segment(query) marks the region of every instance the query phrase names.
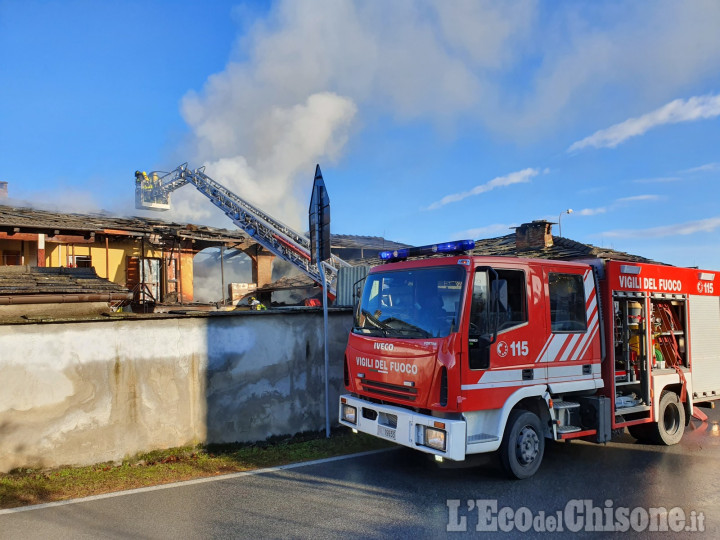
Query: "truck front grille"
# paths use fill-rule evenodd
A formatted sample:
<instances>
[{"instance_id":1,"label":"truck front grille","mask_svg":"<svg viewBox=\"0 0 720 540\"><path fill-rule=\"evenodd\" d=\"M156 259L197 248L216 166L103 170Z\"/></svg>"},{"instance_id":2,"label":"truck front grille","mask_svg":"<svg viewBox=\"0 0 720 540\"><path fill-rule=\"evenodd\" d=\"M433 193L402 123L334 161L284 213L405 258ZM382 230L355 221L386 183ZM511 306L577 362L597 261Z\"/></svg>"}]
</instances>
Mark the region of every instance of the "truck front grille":
<instances>
[{"instance_id":1,"label":"truck front grille","mask_svg":"<svg viewBox=\"0 0 720 540\"><path fill-rule=\"evenodd\" d=\"M370 380L363 380L361 384L364 391L373 394L412 402L417 399L417 389L413 387L409 387Z\"/></svg>"}]
</instances>

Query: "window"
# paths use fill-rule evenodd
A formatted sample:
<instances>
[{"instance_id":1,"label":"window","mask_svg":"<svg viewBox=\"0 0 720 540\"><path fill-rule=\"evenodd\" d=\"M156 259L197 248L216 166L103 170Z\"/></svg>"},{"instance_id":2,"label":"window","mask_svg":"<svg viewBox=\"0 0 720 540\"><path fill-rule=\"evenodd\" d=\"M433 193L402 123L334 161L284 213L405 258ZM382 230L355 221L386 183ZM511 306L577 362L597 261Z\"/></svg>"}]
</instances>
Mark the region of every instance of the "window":
<instances>
[{"instance_id":1,"label":"window","mask_svg":"<svg viewBox=\"0 0 720 540\"><path fill-rule=\"evenodd\" d=\"M495 269L483 267L475 269L469 325L468 348L469 368L473 370L490 368L490 348L494 335L527 323L526 277L524 271Z\"/></svg>"},{"instance_id":2,"label":"window","mask_svg":"<svg viewBox=\"0 0 720 540\"><path fill-rule=\"evenodd\" d=\"M507 301L505 304L500 300L497 305L498 309L498 330L500 331L520 325L527 322L526 295L526 282L524 272L515 270L502 270L498 269L497 271L500 287L505 281L507 289ZM495 280L494 276L491 272L491 289ZM501 299L505 296L501 293L500 297Z\"/></svg>"},{"instance_id":3,"label":"window","mask_svg":"<svg viewBox=\"0 0 720 540\"><path fill-rule=\"evenodd\" d=\"M584 285L582 276L577 274L571 274L549 273L549 286L551 317L551 332L584 332L587 328Z\"/></svg>"},{"instance_id":4,"label":"window","mask_svg":"<svg viewBox=\"0 0 720 540\"><path fill-rule=\"evenodd\" d=\"M74 266L78 268L92 268L92 261L90 256L74 256Z\"/></svg>"},{"instance_id":5,"label":"window","mask_svg":"<svg viewBox=\"0 0 720 540\"><path fill-rule=\"evenodd\" d=\"M430 337L444 337L457 331L465 276L465 269L459 266L450 267L433 267L396 271L371 273L367 278L359 310L356 314L356 319L353 332L358 334L411 339L422 339Z\"/></svg>"},{"instance_id":6,"label":"window","mask_svg":"<svg viewBox=\"0 0 720 540\"><path fill-rule=\"evenodd\" d=\"M492 333L495 326L492 322L497 321L496 327L499 332L523 324L527 322L526 282L524 272L515 270L507 270L497 269L488 271L480 268L475 275L471 311L471 333L482 335ZM488 303L490 296L497 296L497 303ZM489 295L488 288L493 291L493 295Z\"/></svg>"}]
</instances>

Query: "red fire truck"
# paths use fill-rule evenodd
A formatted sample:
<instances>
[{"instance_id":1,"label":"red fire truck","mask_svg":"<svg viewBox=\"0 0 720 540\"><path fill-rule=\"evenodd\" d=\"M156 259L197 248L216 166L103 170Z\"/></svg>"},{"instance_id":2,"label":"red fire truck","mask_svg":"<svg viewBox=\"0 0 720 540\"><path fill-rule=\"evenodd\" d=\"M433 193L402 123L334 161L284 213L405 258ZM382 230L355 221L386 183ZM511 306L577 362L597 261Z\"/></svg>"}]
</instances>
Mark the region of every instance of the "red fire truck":
<instances>
[{"instance_id":1,"label":"red fire truck","mask_svg":"<svg viewBox=\"0 0 720 540\"><path fill-rule=\"evenodd\" d=\"M339 422L356 430L434 455L437 459L464 460L468 455L498 451L503 468L514 478L526 478L536 473L544 454L545 440L581 439L601 443L610 440L614 431L626 428L637 439L669 445L679 442L691 416L705 417L696 407L720 398L720 272L642 263L596 260L570 262L510 257L471 256L463 253L475 247L472 240L381 253L387 263L373 268L366 279L345 354L344 381L347 393L340 397Z\"/></svg>"}]
</instances>

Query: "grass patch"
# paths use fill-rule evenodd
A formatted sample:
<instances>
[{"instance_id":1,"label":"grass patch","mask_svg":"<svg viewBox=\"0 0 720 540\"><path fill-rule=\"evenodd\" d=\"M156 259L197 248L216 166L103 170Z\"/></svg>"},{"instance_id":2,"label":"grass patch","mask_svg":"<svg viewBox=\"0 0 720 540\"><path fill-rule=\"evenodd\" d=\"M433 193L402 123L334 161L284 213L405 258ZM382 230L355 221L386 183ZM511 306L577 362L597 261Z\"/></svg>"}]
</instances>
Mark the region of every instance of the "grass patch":
<instances>
[{"instance_id":1,"label":"grass patch","mask_svg":"<svg viewBox=\"0 0 720 540\"><path fill-rule=\"evenodd\" d=\"M65 467L54 469L19 469L0 475L0 508L9 508L64 500L155 485L318 459L388 447L390 443L362 434L353 434L344 428L333 432L328 440L323 433L306 433L290 437L274 437L263 442L251 444L241 444L205 445L157 451L138 455L119 464L107 463L84 467Z\"/></svg>"}]
</instances>

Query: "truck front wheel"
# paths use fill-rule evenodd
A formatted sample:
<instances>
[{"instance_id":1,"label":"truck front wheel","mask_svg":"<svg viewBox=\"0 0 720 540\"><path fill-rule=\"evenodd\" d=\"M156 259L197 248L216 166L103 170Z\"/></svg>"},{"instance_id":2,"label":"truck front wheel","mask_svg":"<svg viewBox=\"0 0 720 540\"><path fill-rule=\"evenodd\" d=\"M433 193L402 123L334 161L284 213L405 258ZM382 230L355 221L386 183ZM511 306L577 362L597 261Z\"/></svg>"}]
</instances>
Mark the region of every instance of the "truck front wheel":
<instances>
[{"instance_id":1,"label":"truck front wheel","mask_svg":"<svg viewBox=\"0 0 720 540\"><path fill-rule=\"evenodd\" d=\"M510 412L500 449L500 459L504 469L510 478L523 479L533 476L540 466L544 452L545 441L544 436L539 418L533 412L517 409Z\"/></svg>"},{"instance_id":2,"label":"truck front wheel","mask_svg":"<svg viewBox=\"0 0 720 540\"><path fill-rule=\"evenodd\" d=\"M657 444L672 445L677 444L683 436L685 424L685 409L677 394L671 391L664 391L661 396L659 407L659 414L657 419L657 423L653 425L654 429L652 431L653 439Z\"/></svg>"}]
</instances>

